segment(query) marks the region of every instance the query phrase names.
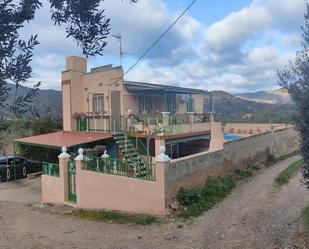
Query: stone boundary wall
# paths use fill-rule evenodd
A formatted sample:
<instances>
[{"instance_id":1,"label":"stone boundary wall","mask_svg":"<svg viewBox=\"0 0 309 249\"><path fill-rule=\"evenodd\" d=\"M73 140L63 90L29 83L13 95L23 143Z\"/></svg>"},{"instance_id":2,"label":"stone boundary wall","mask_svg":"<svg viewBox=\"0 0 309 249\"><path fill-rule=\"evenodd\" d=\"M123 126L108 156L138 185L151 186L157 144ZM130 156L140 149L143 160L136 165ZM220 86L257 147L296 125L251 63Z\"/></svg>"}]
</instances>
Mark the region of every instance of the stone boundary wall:
<instances>
[{"instance_id":1,"label":"stone boundary wall","mask_svg":"<svg viewBox=\"0 0 309 249\"><path fill-rule=\"evenodd\" d=\"M245 167L266 161L269 153L273 154L276 157L298 150L299 144L299 138L298 134L294 128L288 128L275 131L258 134L225 143L223 149L215 151L208 151L185 157L179 159L171 160L165 171L166 202L168 203L177 196L178 191L180 187L191 188L202 186L205 182L208 176L213 176L215 177L228 175L236 169Z\"/></svg>"}]
</instances>

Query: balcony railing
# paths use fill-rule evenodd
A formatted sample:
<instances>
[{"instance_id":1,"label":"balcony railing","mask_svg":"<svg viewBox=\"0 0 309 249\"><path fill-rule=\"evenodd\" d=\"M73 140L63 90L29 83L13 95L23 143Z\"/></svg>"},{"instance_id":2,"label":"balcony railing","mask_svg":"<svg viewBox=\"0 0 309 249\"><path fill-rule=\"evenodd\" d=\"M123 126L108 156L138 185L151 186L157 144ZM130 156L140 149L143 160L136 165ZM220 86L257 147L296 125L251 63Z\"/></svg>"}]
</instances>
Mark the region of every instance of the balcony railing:
<instances>
[{"instance_id":1,"label":"balcony railing","mask_svg":"<svg viewBox=\"0 0 309 249\"><path fill-rule=\"evenodd\" d=\"M107 158L101 158L97 157L85 156L84 161L84 170L86 170L100 173L117 175L141 179L146 180L155 181L155 164L147 162L141 161L133 161L125 159Z\"/></svg>"},{"instance_id":2,"label":"balcony railing","mask_svg":"<svg viewBox=\"0 0 309 249\"><path fill-rule=\"evenodd\" d=\"M206 119L204 114L189 113L179 114L171 114L167 113L157 114L149 114L127 115L120 116L119 118L115 118L110 116L93 114L89 113L91 114L74 115L76 122L76 130L78 131L99 132L110 133L122 131L127 132L145 132L145 127L149 127L153 134L160 134L164 133L166 134L177 133L177 134L186 132L199 131L205 129Z\"/></svg>"}]
</instances>

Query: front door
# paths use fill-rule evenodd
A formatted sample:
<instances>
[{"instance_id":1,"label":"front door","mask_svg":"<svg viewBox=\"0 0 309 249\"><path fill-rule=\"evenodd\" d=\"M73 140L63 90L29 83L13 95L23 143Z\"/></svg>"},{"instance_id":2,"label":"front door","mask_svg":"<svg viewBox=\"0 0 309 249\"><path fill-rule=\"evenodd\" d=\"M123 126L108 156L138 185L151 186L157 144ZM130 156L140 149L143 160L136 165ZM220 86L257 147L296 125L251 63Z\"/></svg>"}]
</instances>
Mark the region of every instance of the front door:
<instances>
[{"instance_id":1,"label":"front door","mask_svg":"<svg viewBox=\"0 0 309 249\"><path fill-rule=\"evenodd\" d=\"M121 118L120 120L121 114L121 106L120 95L120 91L113 91L115 92L111 92L111 118L112 116L111 123L112 131L119 131L121 127Z\"/></svg>"},{"instance_id":2,"label":"front door","mask_svg":"<svg viewBox=\"0 0 309 249\"><path fill-rule=\"evenodd\" d=\"M76 168L75 161L69 161L68 166L68 193L69 201L76 203L77 198L76 193Z\"/></svg>"}]
</instances>

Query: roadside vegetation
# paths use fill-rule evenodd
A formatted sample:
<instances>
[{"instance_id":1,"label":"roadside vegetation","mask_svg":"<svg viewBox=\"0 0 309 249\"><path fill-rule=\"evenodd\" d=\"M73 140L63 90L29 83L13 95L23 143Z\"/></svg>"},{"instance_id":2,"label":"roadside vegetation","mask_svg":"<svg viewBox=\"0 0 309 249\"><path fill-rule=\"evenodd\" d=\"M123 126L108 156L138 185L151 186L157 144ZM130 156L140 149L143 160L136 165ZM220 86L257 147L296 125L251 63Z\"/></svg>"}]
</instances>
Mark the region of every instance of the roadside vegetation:
<instances>
[{"instance_id":1,"label":"roadside vegetation","mask_svg":"<svg viewBox=\"0 0 309 249\"><path fill-rule=\"evenodd\" d=\"M0 154L5 156L13 154L13 140L17 138L38 135L57 131L62 130L62 121L54 118L52 115L41 118L26 118L17 120L5 121L0 122ZM46 148L40 148L33 146L18 145L17 150L17 155L27 158L35 160L52 162L57 161L57 157L60 151L53 150Z\"/></svg>"},{"instance_id":2,"label":"roadside vegetation","mask_svg":"<svg viewBox=\"0 0 309 249\"><path fill-rule=\"evenodd\" d=\"M283 155L276 158L272 155L270 154L268 154L267 161L265 162L266 166L271 166L277 163L288 159L294 156L299 154L299 151L295 151L293 152L292 152L288 154Z\"/></svg>"},{"instance_id":3,"label":"roadside vegetation","mask_svg":"<svg viewBox=\"0 0 309 249\"><path fill-rule=\"evenodd\" d=\"M212 208L216 204L225 198L236 187L238 182L243 179L253 176L255 171L257 171L261 168L257 166L253 166L243 170L237 169L232 175L220 178L209 178L206 182L204 186L200 188L191 190L181 188L178 194L178 201L183 207L178 215L180 217L186 219L198 216L204 212Z\"/></svg>"},{"instance_id":4,"label":"roadside vegetation","mask_svg":"<svg viewBox=\"0 0 309 249\"><path fill-rule=\"evenodd\" d=\"M98 211L88 210L79 209L65 215L69 215L83 219L86 219L99 222L107 222L121 224L147 225L154 224L158 224L161 222L160 219L154 216L149 215L124 213L116 211L110 211L102 210Z\"/></svg>"},{"instance_id":5,"label":"roadside vegetation","mask_svg":"<svg viewBox=\"0 0 309 249\"><path fill-rule=\"evenodd\" d=\"M276 158L269 156L266 162L261 164L257 166L248 166L245 170L239 169L235 170L233 174L220 178L208 178L204 186L200 188L189 190L182 187L178 193L177 199L181 206L178 216L181 218L188 219L201 215L203 212L208 210L224 199L228 195L229 195L241 180L254 176L256 172L260 170L264 166L269 167L274 164L287 159L297 154L297 151L289 154Z\"/></svg>"},{"instance_id":6,"label":"roadside vegetation","mask_svg":"<svg viewBox=\"0 0 309 249\"><path fill-rule=\"evenodd\" d=\"M276 186L281 186L288 183L290 179L294 177L299 170L300 170L303 165L304 162L302 158L301 160L295 162L289 165L286 169L279 173L279 175L275 178L274 182L275 181Z\"/></svg>"},{"instance_id":7,"label":"roadside vegetation","mask_svg":"<svg viewBox=\"0 0 309 249\"><path fill-rule=\"evenodd\" d=\"M307 230L309 231L309 204L303 211L303 216L305 225Z\"/></svg>"},{"instance_id":8,"label":"roadside vegetation","mask_svg":"<svg viewBox=\"0 0 309 249\"><path fill-rule=\"evenodd\" d=\"M305 237L305 244L307 247L305 248L308 248L309 246L309 205L305 207L303 211L303 215L302 216L304 225Z\"/></svg>"}]
</instances>

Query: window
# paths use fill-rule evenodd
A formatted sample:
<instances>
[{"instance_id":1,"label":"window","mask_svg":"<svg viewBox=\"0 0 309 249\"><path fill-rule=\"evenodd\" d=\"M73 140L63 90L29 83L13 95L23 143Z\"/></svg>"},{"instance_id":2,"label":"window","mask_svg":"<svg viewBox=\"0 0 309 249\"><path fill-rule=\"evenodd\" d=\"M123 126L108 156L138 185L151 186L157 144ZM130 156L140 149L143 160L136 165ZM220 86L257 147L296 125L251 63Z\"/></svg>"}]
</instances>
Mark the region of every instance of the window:
<instances>
[{"instance_id":1,"label":"window","mask_svg":"<svg viewBox=\"0 0 309 249\"><path fill-rule=\"evenodd\" d=\"M187 112L194 112L194 100L191 96L188 100L187 105Z\"/></svg>"},{"instance_id":2,"label":"window","mask_svg":"<svg viewBox=\"0 0 309 249\"><path fill-rule=\"evenodd\" d=\"M145 96L139 96L139 112L141 113L145 113L146 111L146 113L150 111L150 101L149 97Z\"/></svg>"},{"instance_id":3,"label":"window","mask_svg":"<svg viewBox=\"0 0 309 249\"><path fill-rule=\"evenodd\" d=\"M94 95L92 99L93 108L93 112L96 113L104 113L104 95Z\"/></svg>"},{"instance_id":4,"label":"window","mask_svg":"<svg viewBox=\"0 0 309 249\"><path fill-rule=\"evenodd\" d=\"M172 94L168 94L166 95L167 99L166 102L167 100L167 112L174 113L176 113L177 109L176 102L176 94L170 93Z\"/></svg>"}]
</instances>

